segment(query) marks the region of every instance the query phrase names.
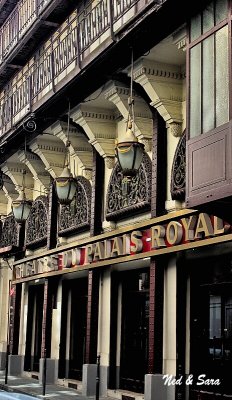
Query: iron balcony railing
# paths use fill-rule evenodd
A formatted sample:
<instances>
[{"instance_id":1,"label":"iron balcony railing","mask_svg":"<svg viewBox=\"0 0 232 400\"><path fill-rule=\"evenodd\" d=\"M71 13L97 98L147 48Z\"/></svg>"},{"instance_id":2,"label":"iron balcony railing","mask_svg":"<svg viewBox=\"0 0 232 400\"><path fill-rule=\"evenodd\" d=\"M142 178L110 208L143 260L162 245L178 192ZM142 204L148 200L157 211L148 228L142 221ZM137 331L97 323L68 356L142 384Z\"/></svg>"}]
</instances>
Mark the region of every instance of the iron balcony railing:
<instances>
[{"instance_id":1,"label":"iron balcony railing","mask_svg":"<svg viewBox=\"0 0 232 400\"><path fill-rule=\"evenodd\" d=\"M3 63L9 54L30 28L33 23L40 17L44 10L53 0L21 0L14 9L0 29L0 65Z\"/></svg>"},{"instance_id":2,"label":"iron balcony railing","mask_svg":"<svg viewBox=\"0 0 232 400\"><path fill-rule=\"evenodd\" d=\"M100 45L102 35L108 30L115 31L121 27L132 17L137 13L137 7L141 7L141 2L144 7L155 0L100 0L96 6L89 5L80 13L74 13L63 29L55 33L51 38L50 43L42 53L40 49L34 56L34 61L32 65L28 64L27 72L23 74L18 74L18 79L14 78L6 88L0 95L0 106L1 110L0 119L0 137L4 134L20 121L26 114L36 109L36 104L37 100L41 100L49 91L55 91L58 83L60 85L62 81L75 67L80 65L84 58L88 55L91 50L91 46L95 45L95 48ZM159 0L156 7L159 7L167 0ZM131 14L126 16L127 13Z\"/></svg>"}]
</instances>

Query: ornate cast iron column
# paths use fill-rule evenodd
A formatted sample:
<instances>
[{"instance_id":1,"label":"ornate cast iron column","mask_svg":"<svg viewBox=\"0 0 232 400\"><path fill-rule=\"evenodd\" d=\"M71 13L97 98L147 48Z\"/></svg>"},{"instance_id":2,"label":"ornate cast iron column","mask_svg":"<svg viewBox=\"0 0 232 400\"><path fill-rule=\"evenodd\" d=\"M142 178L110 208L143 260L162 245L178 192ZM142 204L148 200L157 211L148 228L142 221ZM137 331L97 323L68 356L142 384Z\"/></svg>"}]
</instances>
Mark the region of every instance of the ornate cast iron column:
<instances>
[{"instance_id":1,"label":"ornate cast iron column","mask_svg":"<svg viewBox=\"0 0 232 400\"><path fill-rule=\"evenodd\" d=\"M42 326L42 330L41 349L41 358L45 358L46 356L46 333L47 315L47 311L48 293L48 281L49 280L45 279L44 286L44 290L43 307L43 311Z\"/></svg>"},{"instance_id":2,"label":"ornate cast iron column","mask_svg":"<svg viewBox=\"0 0 232 400\"><path fill-rule=\"evenodd\" d=\"M149 332L148 373L153 374L158 373L162 373L163 355L163 307L164 285L164 275L163 264L154 257L152 256L150 266L150 290L149 313ZM166 186L166 130L164 122L157 111L153 111L153 127L152 150L152 183L151 206L151 217L155 217L159 215L163 214L165 208Z\"/></svg>"},{"instance_id":3,"label":"ornate cast iron column","mask_svg":"<svg viewBox=\"0 0 232 400\"><path fill-rule=\"evenodd\" d=\"M153 126L152 149L152 166L151 205L151 217L155 217L161 215L165 213L166 186L167 176L167 133L164 120L160 116L156 110L152 110L153 118Z\"/></svg>"},{"instance_id":4,"label":"ornate cast iron column","mask_svg":"<svg viewBox=\"0 0 232 400\"><path fill-rule=\"evenodd\" d=\"M96 363L97 349L98 314L99 288L99 272L96 270L89 270L88 277L88 290L87 313L86 343L85 361L87 364L92 363ZM102 227L102 202L104 179L104 161L95 149L93 149L93 170L92 181L93 183L91 201L91 210L90 233L91 236L101 233Z\"/></svg>"},{"instance_id":5,"label":"ornate cast iron column","mask_svg":"<svg viewBox=\"0 0 232 400\"><path fill-rule=\"evenodd\" d=\"M150 290L149 313L149 322L148 355L148 374L162 374L163 356L163 299L164 293L163 289L164 283L164 274L163 265L152 256L150 266Z\"/></svg>"},{"instance_id":6,"label":"ornate cast iron column","mask_svg":"<svg viewBox=\"0 0 232 400\"><path fill-rule=\"evenodd\" d=\"M47 244L47 248L50 249L55 248L57 243L57 226L58 206L58 202L53 182L52 181L50 185L49 200L48 221L48 225Z\"/></svg>"}]
</instances>

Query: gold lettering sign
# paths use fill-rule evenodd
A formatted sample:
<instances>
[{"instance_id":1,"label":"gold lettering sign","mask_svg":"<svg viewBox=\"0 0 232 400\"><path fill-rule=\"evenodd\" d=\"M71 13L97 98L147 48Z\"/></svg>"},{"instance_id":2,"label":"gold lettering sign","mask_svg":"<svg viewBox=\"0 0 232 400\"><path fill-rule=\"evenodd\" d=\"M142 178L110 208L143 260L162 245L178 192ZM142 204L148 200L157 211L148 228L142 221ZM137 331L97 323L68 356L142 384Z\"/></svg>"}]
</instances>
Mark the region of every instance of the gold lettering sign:
<instances>
[{"instance_id":1,"label":"gold lettering sign","mask_svg":"<svg viewBox=\"0 0 232 400\"><path fill-rule=\"evenodd\" d=\"M165 233L165 229L163 226L159 225L158 225L151 228L151 247L154 248L166 247L165 240L164 241Z\"/></svg>"},{"instance_id":2,"label":"gold lettering sign","mask_svg":"<svg viewBox=\"0 0 232 400\"><path fill-rule=\"evenodd\" d=\"M116 257L122 255L123 255L123 247L122 238L120 237L115 237L113 240L111 252L111 257Z\"/></svg>"},{"instance_id":3,"label":"gold lettering sign","mask_svg":"<svg viewBox=\"0 0 232 400\"><path fill-rule=\"evenodd\" d=\"M196 226L197 220L197 216L193 215L188 218L182 218L181 221L183 225L185 235L185 239L186 241L190 241L194 240L195 235L195 231L194 231Z\"/></svg>"},{"instance_id":4,"label":"gold lettering sign","mask_svg":"<svg viewBox=\"0 0 232 400\"><path fill-rule=\"evenodd\" d=\"M76 266L82 266L87 264L87 268L90 263L109 259L142 252L146 249L143 254L145 258L147 251L149 256L154 255L161 248L169 247L168 252L170 252L170 246L174 246L172 251L175 251L175 246L181 244L178 250L184 250L186 245L184 242L197 240L214 236L222 235L231 231L231 226L216 216L211 217L205 213L201 213L198 215L192 215L188 217L182 217L179 221L173 220L164 221L162 225L155 225L145 229L144 231L140 230L129 231L121 236L117 236L99 241L96 241L92 238L93 243L86 244L63 252L59 254L46 255L42 258L35 258L31 260L26 260L20 264L14 266L14 275L16 279L26 278L35 275L58 270L64 268L70 268ZM144 247L143 235L151 245ZM226 241L225 237L222 241ZM121 258L120 262L124 261ZM99 264L104 265L104 263Z\"/></svg>"},{"instance_id":5,"label":"gold lettering sign","mask_svg":"<svg viewBox=\"0 0 232 400\"><path fill-rule=\"evenodd\" d=\"M93 260L93 253L94 253L93 249L93 245L91 244L90 244L86 246L85 249L85 264L88 264L92 262Z\"/></svg>"},{"instance_id":6,"label":"gold lettering sign","mask_svg":"<svg viewBox=\"0 0 232 400\"><path fill-rule=\"evenodd\" d=\"M132 244L130 248L131 252L136 253L138 253L142 251L143 247L143 241L141 240L142 236L143 236L141 231L133 231L131 235L131 240Z\"/></svg>"},{"instance_id":7,"label":"gold lettering sign","mask_svg":"<svg viewBox=\"0 0 232 400\"><path fill-rule=\"evenodd\" d=\"M209 215L205 213L200 213L198 219L195 234L195 239L200 238L202 238L204 233L204 237L208 237L213 236L213 228Z\"/></svg>"},{"instance_id":8,"label":"gold lettering sign","mask_svg":"<svg viewBox=\"0 0 232 400\"><path fill-rule=\"evenodd\" d=\"M130 247L131 235L127 234L124 234L122 238L123 240L123 254L126 255L128 254L129 256L130 252Z\"/></svg>"},{"instance_id":9,"label":"gold lettering sign","mask_svg":"<svg viewBox=\"0 0 232 400\"><path fill-rule=\"evenodd\" d=\"M105 259L110 258L111 252L111 241L109 240L104 240L104 257Z\"/></svg>"},{"instance_id":10,"label":"gold lettering sign","mask_svg":"<svg viewBox=\"0 0 232 400\"><path fill-rule=\"evenodd\" d=\"M93 261L94 259L94 261L98 261L104 259L104 244L101 242L97 242L95 246L94 253Z\"/></svg>"},{"instance_id":11,"label":"gold lettering sign","mask_svg":"<svg viewBox=\"0 0 232 400\"><path fill-rule=\"evenodd\" d=\"M168 223L166 230L166 236L167 240L170 245L175 245L180 243L182 239L183 235L183 230L182 226L179 222L173 221L172 221Z\"/></svg>"}]
</instances>

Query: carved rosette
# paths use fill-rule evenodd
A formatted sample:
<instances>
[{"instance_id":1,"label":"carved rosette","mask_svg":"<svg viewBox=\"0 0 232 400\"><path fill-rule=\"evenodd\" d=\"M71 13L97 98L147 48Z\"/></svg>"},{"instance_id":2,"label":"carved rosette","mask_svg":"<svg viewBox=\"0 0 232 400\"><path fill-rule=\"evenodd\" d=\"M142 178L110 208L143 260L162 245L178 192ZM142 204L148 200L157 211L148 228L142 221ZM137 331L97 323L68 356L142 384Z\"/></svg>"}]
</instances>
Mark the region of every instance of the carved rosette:
<instances>
[{"instance_id":1,"label":"carved rosette","mask_svg":"<svg viewBox=\"0 0 232 400\"><path fill-rule=\"evenodd\" d=\"M14 216L12 215L8 215L4 221L2 226L2 230L0 246L3 247L11 246L15 246L17 247L19 243L19 226L15 220Z\"/></svg>"},{"instance_id":2,"label":"carved rosette","mask_svg":"<svg viewBox=\"0 0 232 400\"><path fill-rule=\"evenodd\" d=\"M186 134L184 131L184 134L178 143L174 157L172 169L171 184L171 195L173 200L180 200L184 201L185 199L186 176Z\"/></svg>"},{"instance_id":3,"label":"carved rosette","mask_svg":"<svg viewBox=\"0 0 232 400\"><path fill-rule=\"evenodd\" d=\"M141 211L150 210L151 206L151 188L152 166L151 161L148 155L144 153L141 165L136 176L132 178L128 192L129 193L124 193L122 182L123 178L118 162L115 166L112 172L108 188L106 202L106 219L109 221L115 221L125 217L125 216L129 216Z\"/></svg>"},{"instance_id":4,"label":"carved rosette","mask_svg":"<svg viewBox=\"0 0 232 400\"><path fill-rule=\"evenodd\" d=\"M39 196L32 204L31 210L27 220L26 227L26 247L34 247L45 244L47 240L48 220L48 198L45 196Z\"/></svg>"},{"instance_id":5,"label":"carved rosette","mask_svg":"<svg viewBox=\"0 0 232 400\"><path fill-rule=\"evenodd\" d=\"M88 179L82 176L77 176L77 188L75 196L70 205L60 205L59 222L59 236L65 236L71 233L75 233L81 230L89 229L90 224L91 202L91 185Z\"/></svg>"}]
</instances>

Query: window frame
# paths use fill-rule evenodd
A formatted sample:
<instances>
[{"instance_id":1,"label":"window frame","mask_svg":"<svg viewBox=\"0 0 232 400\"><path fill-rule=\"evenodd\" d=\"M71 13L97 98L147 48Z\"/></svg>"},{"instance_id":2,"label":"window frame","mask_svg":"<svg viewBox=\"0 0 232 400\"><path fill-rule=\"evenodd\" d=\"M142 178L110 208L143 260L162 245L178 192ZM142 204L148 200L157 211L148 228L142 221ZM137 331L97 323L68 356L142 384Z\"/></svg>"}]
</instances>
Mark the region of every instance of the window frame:
<instances>
[{"instance_id":1,"label":"window frame","mask_svg":"<svg viewBox=\"0 0 232 400\"><path fill-rule=\"evenodd\" d=\"M188 22L187 36L186 47L186 83L187 81L186 90L186 98L187 100L186 105L187 109L186 116L186 139L187 141L202 137L202 135L206 135L210 132L216 131L221 125L217 126L215 124L214 128L206 132L202 132L203 119L202 118L203 110L202 101L203 97L202 84L201 87L201 122L200 120L201 128L201 134L191 137L190 136L190 94L191 96L190 81L191 74L190 65L190 53L192 48L201 43L206 39L213 35L218 31L224 27L228 25L228 66L229 94L228 98L229 104L228 110L229 112L228 121L224 124L228 124L231 119L232 121L232 67L231 69L232 61L231 59L232 55L232 27L231 29L232 21L232 0L228 0L228 11L227 18L221 21L206 32L201 34L197 39L195 39L191 42L190 38L191 36L190 32L191 26L191 18ZM203 67L202 56L203 50L203 46L201 46L201 80L202 82ZM216 117L216 93L214 93L214 120ZM201 30L203 21L202 15L205 8L200 11L201 17ZM216 75L214 72L214 88L216 85ZM217 0L214 0L214 4L215 4Z\"/></svg>"}]
</instances>

